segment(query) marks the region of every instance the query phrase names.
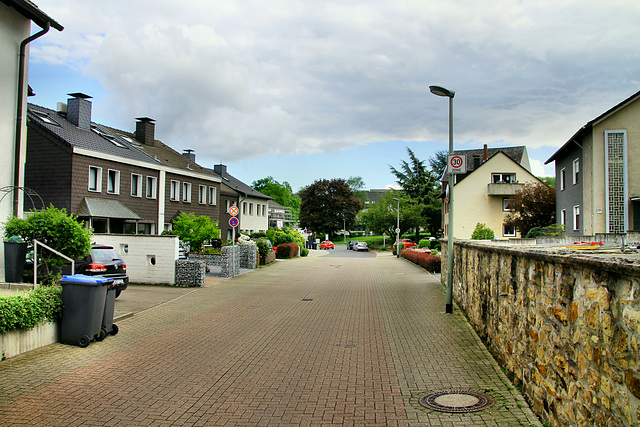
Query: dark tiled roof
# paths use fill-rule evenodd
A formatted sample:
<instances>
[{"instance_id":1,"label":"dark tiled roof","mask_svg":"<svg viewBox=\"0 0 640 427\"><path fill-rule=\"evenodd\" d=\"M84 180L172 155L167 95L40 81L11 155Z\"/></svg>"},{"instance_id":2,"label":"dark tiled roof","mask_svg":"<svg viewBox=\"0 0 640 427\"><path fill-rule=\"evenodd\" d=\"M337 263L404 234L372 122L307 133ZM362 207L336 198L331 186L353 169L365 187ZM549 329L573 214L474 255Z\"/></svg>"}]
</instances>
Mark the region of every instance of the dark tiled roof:
<instances>
[{"instance_id":1,"label":"dark tiled roof","mask_svg":"<svg viewBox=\"0 0 640 427\"><path fill-rule=\"evenodd\" d=\"M30 125L36 125L47 132L55 136L60 140L65 142L71 146L119 157L128 160L133 160L157 164L160 163L135 147L132 143L122 138L112 135L107 128L96 123L91 123L92 130L87 130L81 129L67 120L66 117L53 110L28 103L28 117L30 121Z\"/></svg>"},{"instance_id":2,"label":"dark tiled roof","mask_svg":"<svg viewBox=\"0 0 640 427\"><path fill-rule=\"evenodd\" d=\"M391 190L387 189L372 189L366 192L367 202L368 204L372 204L379 203L382 195Z\"/></svg>"},{"instance_id":3,"label":"dark tiled roof","mask_svg":"<svg viewBox=\"0 0 640 427\"><path fill-rule=\"evenodd\" d=\"M54 29L61 31L65 28L45 13L35 4L31 1L27 0L2 0L2 2L11 7L13 7L21 14L35 23L42 28L44 28L48 22Z\"/></svg>"},{"instance_id":4,"label":"dark tiled roof","mask_svg":"<svg viewBox=\"0 0 640 427\"><path fill-rule=\"evenodd\" d=\"M215 176L220 176L223 184L235 191L238 192L247 197L260 198L269 200L273 199L272 197L261 193L255 190L251 187L228 173L223 177L214 172L210 170Z\"/></svg>"}]
</instances>

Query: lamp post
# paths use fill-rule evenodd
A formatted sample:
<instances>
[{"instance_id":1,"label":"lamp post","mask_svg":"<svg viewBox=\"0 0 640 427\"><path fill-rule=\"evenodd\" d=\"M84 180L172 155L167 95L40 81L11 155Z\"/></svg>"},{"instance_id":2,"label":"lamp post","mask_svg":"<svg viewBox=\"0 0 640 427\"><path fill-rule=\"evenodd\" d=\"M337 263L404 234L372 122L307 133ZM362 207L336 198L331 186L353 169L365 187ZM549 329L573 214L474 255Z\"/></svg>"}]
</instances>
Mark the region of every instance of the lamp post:
<instances>
[{"instance_id":1,"label":"lamp post","mask_svg":"<svg viewBox=\"0 0 640 427\"><path fill-rule=\"evenodd\" d=\"M394 201L397 201L397 220L396 237L397 235L396 242L396 250L397 258L399 258L400 249L399 245L400 237L399 216L399 202L400 202L398 198L393 198Z\"/></svg>"},{"instance_id":2,"label":"lamp post","mask_svg":"<svg viewBox=\"0 0 640 427\"><path fill-rule=\"evenodd\" d=\"M453 303L452 299L453 285L453 235L454 211L453 207L454 195L454 175L451 173L448 180L449 202L449 215L447 235L448 240L447 245L447 277L446 304L445 313L453 313ZM439 86L429 86L429 91L435 95L449 98L449 155L453 155L453 100L455 92Z\"/></svg>"}]
</instances>

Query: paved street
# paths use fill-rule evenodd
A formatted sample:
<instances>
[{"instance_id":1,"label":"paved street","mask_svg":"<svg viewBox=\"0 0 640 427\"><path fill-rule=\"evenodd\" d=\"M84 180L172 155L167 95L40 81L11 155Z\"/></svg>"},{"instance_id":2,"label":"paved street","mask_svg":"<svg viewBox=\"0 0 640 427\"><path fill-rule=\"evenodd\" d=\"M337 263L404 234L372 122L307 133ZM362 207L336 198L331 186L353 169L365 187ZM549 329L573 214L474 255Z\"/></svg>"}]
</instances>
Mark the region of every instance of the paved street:
<instances>
[{"instance_id":1,"label":"paved street","mask_svg":"<svg viewBox=\"0 0 640 427\"><path fill-rule=\"evenodd\" d=\"M332 425L385 426L521 426L540 425L517 390L508 381L461 314L444 315L444 292L438 280L418 267L388 254L352 253L341 247L333 251L313 251L309 257L278 262L232 279L213 282L207 288L168 291L164 300L143 307L121 309L128 314L118 320L119 334L84 348L57 344L0 363L0 425L80 426L181 425L289 426ZM496 404L474 413L448 413L422 407L418 400L427 393L446 390L466 390L488 394ZM133 291L128 297L124 292L119 306L134 307Z\"/></svg>"}]
</instances>

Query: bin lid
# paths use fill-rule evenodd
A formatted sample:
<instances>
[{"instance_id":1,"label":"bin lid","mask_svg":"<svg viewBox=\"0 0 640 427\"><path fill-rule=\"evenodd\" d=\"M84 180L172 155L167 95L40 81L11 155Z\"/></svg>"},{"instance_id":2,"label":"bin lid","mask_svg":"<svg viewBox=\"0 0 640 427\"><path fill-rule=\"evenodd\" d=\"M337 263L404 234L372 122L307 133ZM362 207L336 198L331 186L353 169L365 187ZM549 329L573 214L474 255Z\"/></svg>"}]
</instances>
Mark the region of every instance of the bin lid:
<instances>
[{"instance_id":1,"label":"bin lid","mask_svg":"<svg viewBox=\"0 0 640 427\"><path fill-rule=\"evenodd\" d=\"M100 276L92 276L81 274L76 274L74 275L64 275L59 283L62 285L67 284L76 284L99 285L107 285L113 282L113 280Z\"/></svg>"}]
</instances>

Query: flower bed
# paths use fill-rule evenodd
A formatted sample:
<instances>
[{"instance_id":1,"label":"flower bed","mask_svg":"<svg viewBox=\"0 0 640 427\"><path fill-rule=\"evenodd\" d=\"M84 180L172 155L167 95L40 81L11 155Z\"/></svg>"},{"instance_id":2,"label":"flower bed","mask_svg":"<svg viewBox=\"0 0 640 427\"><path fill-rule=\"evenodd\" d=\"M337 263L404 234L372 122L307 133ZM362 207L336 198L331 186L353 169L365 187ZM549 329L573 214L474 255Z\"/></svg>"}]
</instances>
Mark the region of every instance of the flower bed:
<instances>
[{"instance_id":1,"label":"flower bed","mask_svg":"<svg viewBox=\"0 0 640 427\"><path fill-rule=\"evenodd\" d=\"M401 252L401 255L406 259L420 266L429 271L437 273L441 273L441 258L437 256L430 254L428 249L406 249Z\"/></svg>"}]
</instances>

